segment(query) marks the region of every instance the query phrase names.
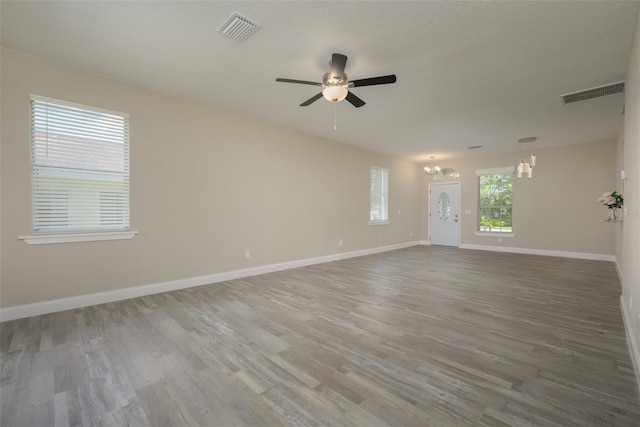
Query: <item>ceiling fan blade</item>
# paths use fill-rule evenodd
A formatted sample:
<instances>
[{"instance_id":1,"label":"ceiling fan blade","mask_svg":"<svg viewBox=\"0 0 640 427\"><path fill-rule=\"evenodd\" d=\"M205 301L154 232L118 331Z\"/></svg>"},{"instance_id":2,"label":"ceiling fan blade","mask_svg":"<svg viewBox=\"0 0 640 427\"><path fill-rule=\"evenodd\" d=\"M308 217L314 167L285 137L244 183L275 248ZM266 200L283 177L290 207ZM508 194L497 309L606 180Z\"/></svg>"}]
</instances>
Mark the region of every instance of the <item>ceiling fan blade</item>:
<instances>
[{"instance_id":1,"label":"ceiling fan blade","mask_svg":"<svg viewBox=\"0 0 640 427\"><path fill-rule=\"evenodd\" d=\"M396 82L396 75L385 75L387 76L382 76L362 79L350 81L349 83L350 88L352 83L354 87L368 86L375 85L390 84Z\"/></svg>"},{"instance_id":2,"label":"ceiling fan blade","mask_svg":"<svg viewBox=\"0 0 640 427\"><path fill-rule=\"evenodd\" d=\"M323 96L322 92L319 93L301 104L299 105L302 106L307 106L311 104L319 99Z\"/></svg>"},{"instance_id":3,"label":"ceiling fan blade","mask_svg":"<svg viewBox=\"0 0 640 427\"><path fill-rule=\"evenodd\" d=\"M300 80L281 78L276 78L276 81L279 82L291 83L302 84L318 86L322 86L322 84L323 83Z\"/></svg>"},{"instance_id":4,"label":"ceiling fan blade","mask_svg":"<svg viewBox=\"0 0 640 427\"><path fill-rule=\"evenodd\" d=\"M347 60L347 56L337 53L333 53L331 63L331 77L341 77L344 73L346 65Z\"/></svg>"},{"instance_id":5,"label":"ceiling fan blade","mask_svg":"<svg viewBox=\"0 0 640 427\"><path fill-rule=\"evenodd\" d=\"M365 102L350 91L347 93L346 100L349 102L355 107L357 108L361 107L366 104L365 103Z\"/></svg>"}]
</instances>

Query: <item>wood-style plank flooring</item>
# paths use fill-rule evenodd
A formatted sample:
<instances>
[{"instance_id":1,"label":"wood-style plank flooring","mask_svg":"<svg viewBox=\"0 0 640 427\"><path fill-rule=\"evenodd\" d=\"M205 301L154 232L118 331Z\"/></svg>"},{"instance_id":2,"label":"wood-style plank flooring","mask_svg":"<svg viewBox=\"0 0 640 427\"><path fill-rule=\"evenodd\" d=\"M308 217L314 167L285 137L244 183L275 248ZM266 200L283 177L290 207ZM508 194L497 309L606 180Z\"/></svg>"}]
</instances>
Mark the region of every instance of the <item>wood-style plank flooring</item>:
<instances>
[{"instance_id":1,"label":"wood-style plank flooring","mask_svg":"<svg viewBox=\"0 0 640 427\"><path fill-rule=\"evenodd\" d=\"M0 327L1 371L1 426L456 426L460 425L507 426L635 426L640 425L640 399L626 342L619 304L620 288L613 263L422 246L374 255L2 323Z\"/></svg>"}]
</instances>

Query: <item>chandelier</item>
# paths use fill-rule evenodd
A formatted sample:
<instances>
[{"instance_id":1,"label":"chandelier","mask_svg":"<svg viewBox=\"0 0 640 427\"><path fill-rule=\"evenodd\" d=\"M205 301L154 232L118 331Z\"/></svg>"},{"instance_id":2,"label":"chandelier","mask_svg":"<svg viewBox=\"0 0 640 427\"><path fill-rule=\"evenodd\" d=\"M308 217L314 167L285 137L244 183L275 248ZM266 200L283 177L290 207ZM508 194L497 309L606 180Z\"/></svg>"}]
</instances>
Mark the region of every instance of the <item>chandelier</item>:
<instances>
[{"instance_id":1,"label":"chandelier","mask_svg":"<svg viewBox=\"0 0 640 427\"><path fill-rule=\"evenodd\" d=\"M532 178L533 168L536 164L536 157L535 153L532 153L529 159L525 161L526 160L521 160L516 169L517 171L517 177L521 178L526 174L528 178ZM528 137L526 138L522 138L518 140L518 143L525 143L537 141L537 137Z\"/></svg>"},{"instance_id":2,"label":"chandelier","mask_svg":"<svg viewBox=\"0 0 640 427\"><path fill-rule=\"evenodd\" d=\"M434 166L433 161L434 157L436 156L430 156L431 162L430 166L425 166L424 169L425 174L430 175L434 175L440 172L442 168L438 166Z\"/></svg>"}]
</instances>

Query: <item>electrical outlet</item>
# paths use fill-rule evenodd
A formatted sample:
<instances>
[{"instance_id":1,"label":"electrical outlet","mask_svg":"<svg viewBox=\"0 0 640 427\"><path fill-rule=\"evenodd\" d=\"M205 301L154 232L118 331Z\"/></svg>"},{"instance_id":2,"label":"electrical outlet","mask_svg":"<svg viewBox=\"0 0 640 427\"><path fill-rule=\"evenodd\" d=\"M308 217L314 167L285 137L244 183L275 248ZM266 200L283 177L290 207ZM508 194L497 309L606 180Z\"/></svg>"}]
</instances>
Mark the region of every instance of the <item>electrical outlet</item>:
<instances>
[{"instance_id":1,"label":"electrical outlet","mask_svg":"<svg viewBox=\"0 0 640 427\"><path fill-rule=\"evenodd\" d=\"M249 259L251 256L251 252L248 250L246 250L245 253L245 259Z\"/></svg>"},{"instance_id":2,"label":"electrical outlet","mask_svg":"<svg viewBox=\"0 0 640 427\"><path fill-rule=\"evenodd\" d=\"M343 245L343 241L341 238L338 242L338 244L341 248Z\"/></svg>"},{"instance_id":3,"label":"electrical outlet","mask_svg":"<svg viewBox=\"0 0 640 427\"><path fill-rule=\"evenodd\" d=\"M413 237L413 232L410 232L410 237Z\"/></svg>"},{"instance_id":4,"label":"electrical outlet","mask_svg":"<svg viewBox=\"0 0 640 427\"><path fill-rule=\"evenodd\" d=\"M502 243L503 240L500 236L498 239L498 243Z\"/></svg>"}]
</instances>

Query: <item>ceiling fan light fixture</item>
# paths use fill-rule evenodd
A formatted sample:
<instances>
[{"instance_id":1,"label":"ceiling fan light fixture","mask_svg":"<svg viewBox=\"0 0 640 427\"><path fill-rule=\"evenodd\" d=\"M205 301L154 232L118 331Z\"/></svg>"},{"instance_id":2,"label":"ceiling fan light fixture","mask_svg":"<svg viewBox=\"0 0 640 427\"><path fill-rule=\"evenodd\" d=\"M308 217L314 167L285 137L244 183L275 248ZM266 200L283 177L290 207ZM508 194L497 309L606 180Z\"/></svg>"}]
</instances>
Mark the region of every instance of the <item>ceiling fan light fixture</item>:
<instances>
[{"instance_id":1,"label":"ceiling fan light fixture","mask_svg":"<svg viewBox=\"0 0 640 427\"><path fill-rule=\"evenodd\" d=\"M322 92L324 98L331 102L337 102L345 99L348 93L348 89L342 86L336 86L329 86L324 88Z\"/></svg>"},{"instance_id":2,"label":"ceiling fan light fixture","mask_svg":"<svg viewBox=\"0 0 640 427\"><path fill-rule=\"evenodd\" d=\"M395 75L388 75L355 80L349 81L345 69L348 56L334 52L330 63L331 71L323 75L322 83L317 82L284 78L276 78L276 82L292 83L319 86L323 88L322 92L318 93L299 105L305 107L310 105L323 97L330 102L338 102L345 99L356 108L364 106L365 102L353 93L348 88L381 85L395 83L397 79Z\"/></svg>"}]
</instances>

